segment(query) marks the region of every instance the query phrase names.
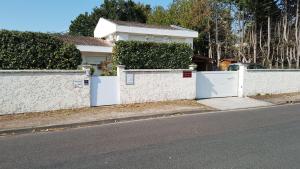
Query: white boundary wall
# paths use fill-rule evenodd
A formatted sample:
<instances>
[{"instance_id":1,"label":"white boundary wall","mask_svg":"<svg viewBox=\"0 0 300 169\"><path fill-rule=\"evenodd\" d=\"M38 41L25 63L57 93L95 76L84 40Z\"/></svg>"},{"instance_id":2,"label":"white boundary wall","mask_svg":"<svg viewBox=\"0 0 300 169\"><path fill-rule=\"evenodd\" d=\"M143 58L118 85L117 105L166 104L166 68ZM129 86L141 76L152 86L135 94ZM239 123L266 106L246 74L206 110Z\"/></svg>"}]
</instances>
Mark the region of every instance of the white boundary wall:
<instances>
[{"instance_id":1,"label":"white boundary wall","mask_svg":"<svg viewBox=\"0 0 300 169\"><path fill-rule=\"evenodd\" d=\"M151 102L172 100L191 99L196 99L196 71L178 69L174 70L125 70L123 66L118 66L118 75L120 79L120 103L123 104L136 103ZM183 72L185 71L192 72L192 78L183 78ZM133 80L133 84L129 84L127 83ZM126 78L133 78L134 79L128 79Z\"/></svg>"},{"instance_id":2,"label":"white boundary wall","mask_svg":"<svg viewBox=\"0 0 300 169\"><path fill-rule=\"evenodd\" d=\"M246 96L253 96L259 94L274 94L287 93L300 92L300 70L277 70L273 69L275 70L246 70L244 73L243 95Z\"/></svg>"},{"instance_id":3,"label":"white boundary wall","mask_svg":"<svg viewBox=\"0 0 300 169\"><path fill-rule=\"evenodd\" d=\"M92 105L101 105L124 104L150 102L186 99L196 99L196 86L197 72L189 70L125 70L123 66L118 66L118 76L112 77L97 77L100 83L96 81L98 86L94 87L98 90L93 90L93 83L90 90L90 77L83 71L64 71L56 70L46 71L40 70L10 71L0 70L0 115L7 114L48 111L62 109L87 107L91 106L91 102L90 98L93 99L95 95L89 91L96 91L99 97L92 101ZM300 70L247 70L241 69L239 72L238 94L240 97L245 96L251 96L259 94L276 94L283 93L300 92ZM183 78L183 71L192 72L192 78ZM88 80L88 84L83 83Z\"/></svg>"},{"instance_id":4,"label":"white boundary wall","mask_svg":"<svg viewBox=\"0 0 300 169\"><path fill-rule=\"evenodd\" d=\"M89 84L84 84L84 80L89 80L84 71L71 71L49 70L50 71L38 70L1 70L0 73L0 115L9 114L31 112L36 112L49 111L53 110L74 108L89 107L90 105L90 88Z\"/></svg>"}]
</instances>

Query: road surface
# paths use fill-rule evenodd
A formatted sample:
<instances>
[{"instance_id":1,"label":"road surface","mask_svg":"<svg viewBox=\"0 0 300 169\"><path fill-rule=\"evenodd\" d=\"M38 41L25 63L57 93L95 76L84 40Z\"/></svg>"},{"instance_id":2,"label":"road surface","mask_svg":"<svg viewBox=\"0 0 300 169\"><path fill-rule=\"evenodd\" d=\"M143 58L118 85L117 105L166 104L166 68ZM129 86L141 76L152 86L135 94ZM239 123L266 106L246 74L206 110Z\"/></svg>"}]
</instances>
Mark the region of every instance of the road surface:
<instances>
[{"instance_id":1,"label":"road surface","mask_svg":"<svg viewBox=\"0 0 300 169\"><path fill-rule=\"evenodd\" d=\"M270 108L205 114L189 115L121 123L45 133L36 133L14 136L0 137L0 169L6 169L79 169L83 168L90 169L211 169L247 169L269 169L280 168L293 169L300 168L300 105L290 105Z\"/></svg>"}]
</instances>

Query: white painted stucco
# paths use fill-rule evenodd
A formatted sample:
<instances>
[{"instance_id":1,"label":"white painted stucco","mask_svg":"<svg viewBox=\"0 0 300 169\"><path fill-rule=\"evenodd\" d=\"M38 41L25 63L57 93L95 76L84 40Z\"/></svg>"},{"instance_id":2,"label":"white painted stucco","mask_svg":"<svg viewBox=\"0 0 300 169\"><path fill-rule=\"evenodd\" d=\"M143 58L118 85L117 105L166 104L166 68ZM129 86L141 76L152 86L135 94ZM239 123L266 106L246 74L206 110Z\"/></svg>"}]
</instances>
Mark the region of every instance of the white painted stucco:
<instances>
[{"instance_id":1,"label":"white painted stucco","mask_svg":"<svg viewBox=\"0 0 300 169\"><path fill-rule=\"evenodd\" d=\"M2 71L0 73L0 115L9 114L31 112L38 112L65 109L86 107L90 107L90 89L89 85L84 85L84 80L89 80L84 71L36 71Z\"/></svg>"},{"instance_id":2,"label":"white painted stucco","mask_svg":"<svg viewBox=\"0 0 300 169\"><path fill-rule=\"evenodd\" d=\"M149 35L145 35L129 33L117 33L116 36L116 41L122 40L127 41L136 41L149 42L166 43L186 43L190 45L191 46L193 46L193 38L183 37L165 36Z\"/></svg>"},{"instance_id":3,"label":"white painted stucco","mask_svg":"<svg viewBox=\"0 0 300 169\"><path fill-rule=\"evenodd\" d=\"M196 72L192 71L192 78L183 78L183 70L125 70L122 68L118 68L118 75L120 79L120 100L121 104L137 103L150 102L165 101L169 100L192 99L196 99ZM126 85L126 74L134 74L134 85Z\"/></svg>"},{"instance_id":4,"label":"white painted stucco","mask_svg":"<svg viewBox=\"0 0 300 169\"><path fill-rule=\"evenodd\" d=\"M97 46L80 45L76 45L77 49L81 51L82 52L95 52L108 53L112 53L113 47Z\"/></svg>"},{"instance_id":5,"label":"white painted stucco","mask_svg":"<svg viewBox=\"0 0 300 169\"><path fill-rule=\"evenodd\" d=\"M157 36L173 37L186 38L196 38L198 37L198 33L199 32L183 28L177 27L175 28L177 29L173 29L153 28L145 27L129 26L119 25L113 22L103 18L100 18L94 32L94 37L99 38L103 38L112 39L116 38L121 41L123 37L122 34L125 34L125 36L129 34L136 34L146 36L150 35ZM115 35L116 34L117 34L121 37L111 37Z\"/></svg>"},{"instance_id":6,"label":"white painted stucco","mask_svg":"<svg viewBox=\"0 0 300 169\"><path fill-rule=\"evenodd\" d=\"M259 94L276 94L285 93L300 92L300 70L248 70L244 72L244 79L243 90L244 96L251 96Z\"/></svg>"},{"instance_id":7,"label":"white painted stucco","mask_svg":"<svg viewBox=\"0 0 300 169\"><path fill-rule=\"evenodd\" d=\"M129 34L127 33L115 33L114 37L114 41L128 41L129 39Z\"/></svg>"},{"instance_id":8,"label":"white painted stucco","mask_svg":"<svg viewBox=\"0 0 300 169\"><path fill-rule=\"evenodd\" d=\"M123 26L117 25L117 29L116 32L131 33L136 34L149 35L166 36L184 37L187 37L194 38L198 37L198 32L189 30L177 30L165 29L151 28L141 27L127 26Z\"/></svg>"},{"instance_id":9,"label":"white painted stucco","mask_svg":"<svg viewBox=\"0 0 300 169\"><path fill-rule=\"evenodd\" d=\"M98 23L95 28L94 33L94 37L99 38L103 38L108 36L116 32L117 28L116 24L113 23L108 20L104 19L105 18L100 18Z\"/></svg>"}]
</instances>

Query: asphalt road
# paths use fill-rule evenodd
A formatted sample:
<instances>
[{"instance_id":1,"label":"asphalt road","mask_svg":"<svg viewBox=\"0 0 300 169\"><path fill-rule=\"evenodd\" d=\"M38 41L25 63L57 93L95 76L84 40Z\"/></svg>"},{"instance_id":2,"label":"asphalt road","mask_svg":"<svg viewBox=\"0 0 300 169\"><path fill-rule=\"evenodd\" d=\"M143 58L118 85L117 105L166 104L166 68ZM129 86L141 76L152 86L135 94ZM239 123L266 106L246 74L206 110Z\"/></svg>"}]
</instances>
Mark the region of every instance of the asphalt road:
<instances>
[{"instance_id":1,"label":"asphalt road","mask_svg":"<svg viewBox=\"0 0 300 169\"><path fill-rule=\"evenodd\" d=\"M100 126L45 133L36 133L16 136L0 137L0 169L48 169L52 168L67 169L94 169L172 169L219 169L224 168L229 169L241 169L245 168L254 169L275 169L279 168L286 169L300 168L300 105L290 105L263 109L205 114L190 115L122 123Z\"/></svg>"}]
</instances>

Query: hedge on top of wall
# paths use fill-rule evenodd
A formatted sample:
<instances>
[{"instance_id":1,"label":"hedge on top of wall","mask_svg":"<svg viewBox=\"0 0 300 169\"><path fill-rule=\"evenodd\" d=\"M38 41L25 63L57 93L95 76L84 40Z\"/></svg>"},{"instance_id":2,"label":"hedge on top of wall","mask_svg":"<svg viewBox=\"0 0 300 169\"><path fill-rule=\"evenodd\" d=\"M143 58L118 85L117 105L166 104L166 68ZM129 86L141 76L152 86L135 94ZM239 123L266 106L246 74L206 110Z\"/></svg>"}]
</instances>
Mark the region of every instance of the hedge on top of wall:
<instances>
[{"instance_id":1,"label":"hedge on top of wall","mask_svg":"<svg viewBox=\"0 0 300 169\"><path fill-rule=\"evenodd\" d=\"M128 41L118 41L114 47L113 56L113 61L114 65L125 65L127 69L187 69L192 62L192 57L193 53L192 48L188 44L180 43L160 43L150 42Z\"/></svg>"},{"instance_id":2,"label":"hedge on top of wall","mask_svg":"<svg viewBox=\"0 0 300 169\"><path fill-rule=\"evenodd\" d=\"M65 43L55 37L48 34L43 33L23 32L14 31L0 30L0 69L64 69L77 69L78 65L80 65L82 60L80 51L73 45Z\"/></svg>"}]
</instances>

